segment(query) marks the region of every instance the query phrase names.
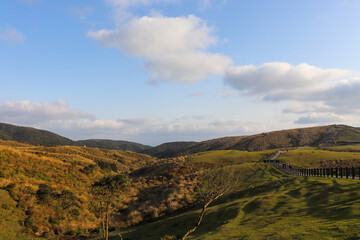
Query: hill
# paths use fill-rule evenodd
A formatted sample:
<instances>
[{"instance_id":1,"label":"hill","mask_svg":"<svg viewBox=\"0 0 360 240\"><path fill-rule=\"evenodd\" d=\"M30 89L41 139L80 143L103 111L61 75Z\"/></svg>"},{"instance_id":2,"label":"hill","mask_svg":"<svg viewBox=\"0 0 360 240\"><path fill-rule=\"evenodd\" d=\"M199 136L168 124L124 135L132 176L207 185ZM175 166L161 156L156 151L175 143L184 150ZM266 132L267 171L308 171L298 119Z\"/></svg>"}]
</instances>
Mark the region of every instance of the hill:
<instances>
[{"instance_id":1,"label":"hill","mask_svg":"<svg viewBox=\"0 0 360 240\"><path fill-rule=\"evenodd\" d=\"M88 147L104 149L114 150L129 151L138 152L143 152L146 154L144 150L150 149L152 147L145 145L144 145L137 143L125 141L108 140L104 139L90 139L88 140L80 140L75 142L75 145L80 146L84 146L84 145Z\"/></svg>"},{"instance_id":2,"label":"hill","mask_svg":"<svg viewBox=\"0 0 360 240\"><path fill-rule=\"evenodd\" d=\"M0 123L0 139L17 141L35 145L50 146L85 146L94 148L130 151L149 155L160 158L166 158L192 154L200 152L219 150L263 151L269 149L298 147L309 146L328 146L353 144L360 143L360 128L343 125L334 125L304 128L276 131L246 136L242 136L226 137L199 142L175 142L165 143L155 147L152 147L133 142L97 139L74 141L51 132L27 127L20 127L8 124Z\"/></svg>"},{"instance_id":3,"label":"hill","mask_svg":"<svg viewBox=\"0 0 360 240\"><path fill-rule=\"evenodd\" d=\"M33 145L50 146L84 146L105 149L128 151L139 152L146 149L150 148L150 146L143 145L138 143L123 141L108 140L96 139L74 141L70 139L66 138L54 133L47 131L29 127L22 127L4 123L0 123L0 139L6 140L10 140L19 142L26 143Z\"/></svg>"},{"instance_id":4,"label":"hill","mask_svg":"<svg viewBox=\"0 0 360 240\"><path fill-rule=\"evenodd\" d=\"M162 144L155 147L149 148L146 149L141 151L141 153L146 154L157 157L163 158L175 156L180 154L179 153L181 152L188 147L194 144L196 144L196 142L182 142L178 141L180 142L171 142Z\"/></svg>"},{"instance_id":5,"label":"hill","mask_svg":"<svg viewBox=\"0 0 360 240\"><path fill-rule=\"evenodd\" d=\"M52 146L61 145L72 145L73 141L69 139L48 131L27 127L21 127L9 124L0 123L0 139L7 140L11 140L20 142L27 143L34 145Z\"/></svg>"},{"instance_id":6,"label":"hill","mask_svg":"<svg viewBox=\"0 0 360 240\"><path fill-rule=\"evenodd\" d=\"M47 239L61 239L65 236L76 235L96 235L99 225L98 204L91 194L91 184L104 176L128 173L131 180L131 189L121 196L122 201L115 203L116 214L111 215L111 227L116 229L131 226L123 231L125 239L159 239L167 235L181 236L195 220L199 212L194 206L193 191L200 173L216 166L230 165L234 168L243 169L243 173L249 174L235 193L225 196L214 203L206 214L205 219L199 228L189 239L298 239L315 239L357 239L359 231L360 201L358 182L344 179L331 179L288 176L262 161L272 155L277 150L255 151L222 150L198 153L191 156L161 159L127 151L110 150L73 146L44 147L9 141L0 140L0 199L4 204L0 205L0 237L5 236L9 239L28 239L25 231L32 236L41 236ZM360 155L360 147L345 147L305 148L292 150L282 156L284 160L292 162L295 166L337 163L349 160L348 164L353 164L355 157L359 163ZM118 239L117 232L114 232L114 239ZM329 162L324 161L330 156Z\"/></svg>"},{"instance_id":7,"label":"hill","mask_svg":"<svg viewBox=\"0 0 360 240\"><path fill-rule=\"evenodd\" d=\"M176 156L186 154L191 154L201 152L219 150L231 150L254 151L262 151L270 149L309 146L329 146L336 145L339 141L343 144L348 142L352 144L355 140L360 142L360 129L354 127L343 125L328 125L330 126L313 127L276 131L247 136L226 137L199 142L186 145L177 148L173 146L173 151L162 151L157 146L156 156L162 156L162 154L166 152L166 156ZM148 153L151 154L154 152L154 148Z\"/></svg>"},{"instance_id":8,"label":"hill","mask_svg":"<svg viewBox=\"0 0 360 240\"><path fill-rule=\"evenodd\" d=\"M275 239L302 239L306 240L321 239L360 239L360 227L358 222L360 211L360 197L358 193L360 189L357 181L342 179L332 179L309 177L300 177L286 176L269 166L259 164L256 167L258 171L256 175L243 184L243 187L236 192L220 199L212 205L205 214L203 221L198 228L188 239L215 240L241 239L248 240ZM178 239L196 223L201 209L193 209L193 210L174 216L167 217L155 222L142 224L122 231L124 239L140 239L144 240L165 239ZM114 232L112 240L119 239L114 236L118 233Z\"/></svg>"},{"instance_id":9,"label":"hill","mask_svg":"<svg viewBox=\"0 0 360 240\"><path fill-rule=\"evenodd\" d=\"M184 170L184 158L165 159L160 160L150 156L129 151L109 150L75 146L59 146L51 147L37 146L11 141L0 140L0 200L7 199L8 205L5 201L0 204L0 239L27 239L20 237L20 233L27 232L31 235L41 236L47 239L57 239L66 235L78 235L87 234L91 231L97 231L99 224L98 202L93 198L91 184L105 176L127 173L131 179L131 190L121 195L124 204L120 201L114 206L120 214L114 215L112 221L112 227L129 226L144 221L153 219L187 205L191 199L188 193L193 183L192 177ZM2 236L9 236L9 238L2 238Z\"/></svg>"}]
</instances>

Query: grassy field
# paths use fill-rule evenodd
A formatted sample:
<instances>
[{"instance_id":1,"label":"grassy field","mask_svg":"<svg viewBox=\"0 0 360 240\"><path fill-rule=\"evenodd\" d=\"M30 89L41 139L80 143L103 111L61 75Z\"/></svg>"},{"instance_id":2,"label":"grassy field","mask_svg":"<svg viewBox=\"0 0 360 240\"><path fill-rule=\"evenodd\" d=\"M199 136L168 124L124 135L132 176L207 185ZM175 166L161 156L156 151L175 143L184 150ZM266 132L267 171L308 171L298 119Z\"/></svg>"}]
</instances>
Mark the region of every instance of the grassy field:
<instances>
[{"instance_id":1,"label":"grassy field","mask_svg":"<svg viewBox=\"0 0 360 240\"><path fill-rule=\"evenodd\" d=\"M286 176L268 165L256 164L258 171L255 177L246 181L242 189L215 202L208 210L201 225L188 239L196 239L213 240L220 239L332 239L360 239L360 225L358 221L360 217L360 182L349 180ZM182 214L132 228L123 231L124 239L158 240L166 235L179 237L187 231L196 221L200 210L193 210ZM113 232L113 239L121 239Z\"/></svg>"},{"instance_id":2,"label":"grassy field","mask_svg":"<svg viewBox=\"0 0 360 240\"><path fill-rule=\"evenodd\" d=\"M323 149L325 150L341 152L360 152L360 145L350 145L348 146L341 146L327 147Z\"/></svg>"},{"instance_id":3,"label":"grassy field","mask_svg":"<svg viewBox=\"0 0 360 240\"><path fill-rule=\"evenodd\" d=\"M286 153L281 154L279 160L290 163L294 166L303 167L327 167L334 166L332 167L343 166L358 166L360 163L360 152L351 151L347 152L343 152L344 147L335 147L333 148L329 148L329 150L323 150L315 148L304 148L293 150L291 150Z\"/></svg>"},{"instance_id":4,"label":"grassy field","mask_svg":"<svg viewBox=\"0 0 360 240\"><path fill-rule=\"evenodd\" d=\"M238 164L248 162L255 162L269 158L269 156L273 155L276 151L277 150L270 150L253 152L233 150L218 150L216 151L211 151L195 154L191 156L191 160L195 162L217 163L230 164Z\"/></svg>"}]
</instances>

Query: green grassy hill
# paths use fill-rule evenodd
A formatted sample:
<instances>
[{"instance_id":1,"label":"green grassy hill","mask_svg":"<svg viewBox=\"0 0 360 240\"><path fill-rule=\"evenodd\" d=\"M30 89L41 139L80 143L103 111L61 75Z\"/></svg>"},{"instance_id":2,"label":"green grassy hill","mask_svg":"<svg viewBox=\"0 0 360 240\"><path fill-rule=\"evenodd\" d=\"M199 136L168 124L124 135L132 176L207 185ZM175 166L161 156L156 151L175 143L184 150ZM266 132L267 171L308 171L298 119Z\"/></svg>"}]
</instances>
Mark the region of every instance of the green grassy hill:
<instances>
[{"instance_id":1,"label":"green grassy hill","mask_svg":"<svg viewBox=\"0 0 360 240\"><path fill-rule=\"evenodd\" d=\"M282 161L290 163L294 166L301 167L317 168L318 167L324 168L329 167L356 167L360 166L360 150L360 146L343 146L339 147L313 148L305 148L295 149L282 154L278 159Z\"/></svg>"},{"instance_id":2,"label":"green grassy hill","mask_svg":"<svg viewBox=\"0 0 360 240\"><path fill-rule=\"evenodd\" d=\"M360 227L359 223L360 215L360 183L352 180L286 176L269 165L258 164L256 176L244 182L243 187L236 192L220 199L209 208L200 226L188 239L210 240L225 239L285 239L360 239ZM151 223L140 225L136 227L123 230L124 239L158 240L166 235L179 239L197 220L200 210L192 210L187 212ZM119 239L114 231L112 239Z\"/></svg>"},{"instance_id":3,"label":"green grassy hill","mask_svg":"<svg viewBox=\"0 0 360 240\"><path fill-rule=\"evenodd\" d=\"M171 152L172 154L167 153L167 156L175 156L179 155L218 150L229 150L256 151L262 151L270 149L298 147L305 146L330 146L335 145L339 142L345 143L348 141L360 141L360 129L343 125L331 125L329 126L303 128L277 131L247 136L240 136L219 138L191 144L177 149ZM161 156L161 151L157 151L156 155Z\"/></svg>"}]
</instances>

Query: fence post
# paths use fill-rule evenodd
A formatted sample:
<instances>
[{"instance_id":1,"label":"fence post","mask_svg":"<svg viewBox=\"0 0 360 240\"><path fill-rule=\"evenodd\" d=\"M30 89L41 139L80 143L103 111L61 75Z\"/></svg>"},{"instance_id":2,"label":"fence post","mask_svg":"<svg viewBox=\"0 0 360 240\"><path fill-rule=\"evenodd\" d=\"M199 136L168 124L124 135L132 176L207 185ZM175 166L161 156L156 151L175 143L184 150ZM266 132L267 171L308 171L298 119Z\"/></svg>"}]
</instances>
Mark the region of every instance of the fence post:
<instances>
[{"instance_id":1,"label":"fence post","mask_svg":"<svg viewBox=\"0 0 360 240\"><path fill-rule=\"evenodd\" d=\"M343 178L343 169L344 168L340 167L340 178Z\"/></svg>"},{"instance_id":2,"label":"fence post","mask_svg":"<svg viewBox=\"0 0 360 240\"><path fill-rule=\"evenodd\" d=\"M333 168L330 168L331 176L332 178L333 176Z\"/></svg>"},{"instance_id":3,"label":"fence post","mask_svg":"<svg viewBox=\"0 0 360 240\"><path fill-rule=\"evenodd\" d=\"M335 175L337 179L338 177L338 167L336 167L335 170Z\"/></svg>"},{"instance_id":4,"label":"fence post","mask_svg":"<svg viewBox=\"0 0 360 240\"><path fill-rule=\"evenodd\" d=\"M355 179L355 167L352 167L352 179Z\"/></svg>"},{"instance_id":5,"label":"fence post","mask_svg":"<svg viewBox=\"0 0 360 240\"><path fill-rule=\"evenodd\" d=\"M348 179L349 173L347 166L345 169L346 179Z\"/></svg>"}]
</instances>

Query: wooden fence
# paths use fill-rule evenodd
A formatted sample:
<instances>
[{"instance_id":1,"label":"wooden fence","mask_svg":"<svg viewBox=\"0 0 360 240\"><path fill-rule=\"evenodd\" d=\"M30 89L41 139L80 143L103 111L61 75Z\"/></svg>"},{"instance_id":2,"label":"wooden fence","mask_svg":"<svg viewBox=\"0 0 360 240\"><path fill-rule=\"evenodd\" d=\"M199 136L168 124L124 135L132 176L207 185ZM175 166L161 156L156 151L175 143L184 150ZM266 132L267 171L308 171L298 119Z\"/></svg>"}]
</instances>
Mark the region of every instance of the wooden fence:
<instances>
[{"instance_id":1,"label":"wooden fence","mask_svg":"<svg viewBox=\"0 0 360 240\"><path fill-rule=\"evenodd\" d=\"M342 167L320 168L306 168L294 167L290 166L279 160L268 160L264 161L267 162L273 165L279 169L285 172L293 175L302 176L326 177L340 178L353 179L360 179L360 167Z\"/></svg>"}]
</instances>

